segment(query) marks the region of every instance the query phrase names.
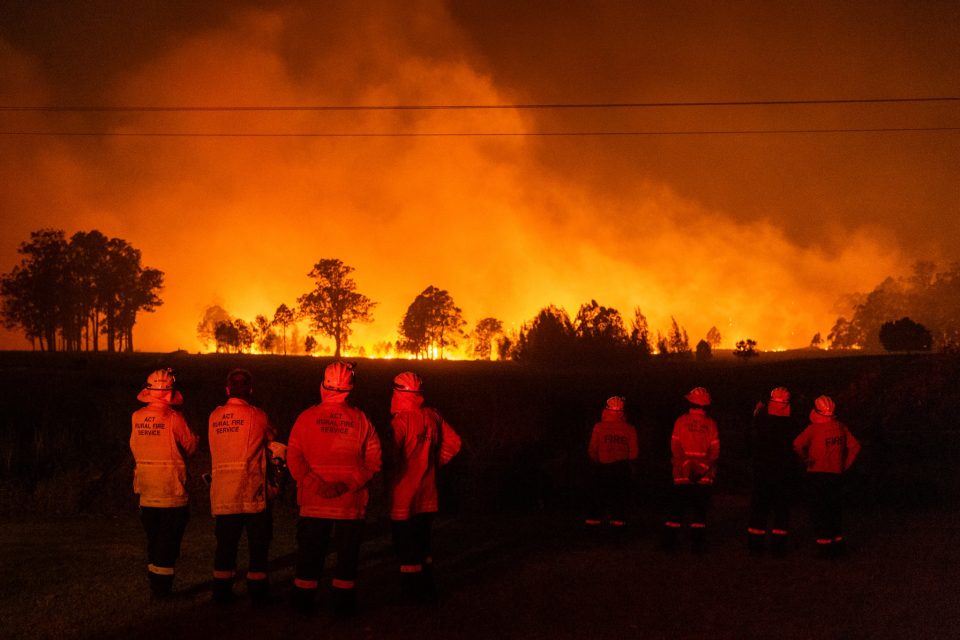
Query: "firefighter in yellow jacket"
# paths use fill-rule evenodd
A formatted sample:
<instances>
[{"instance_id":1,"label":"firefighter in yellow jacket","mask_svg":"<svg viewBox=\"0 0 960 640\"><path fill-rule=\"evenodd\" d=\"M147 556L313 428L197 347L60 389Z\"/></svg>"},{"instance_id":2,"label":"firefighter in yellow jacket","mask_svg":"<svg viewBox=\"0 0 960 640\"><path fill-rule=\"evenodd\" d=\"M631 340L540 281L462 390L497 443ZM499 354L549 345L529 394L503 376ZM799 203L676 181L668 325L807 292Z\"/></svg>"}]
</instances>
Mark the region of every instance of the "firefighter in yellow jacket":
<instances>
[{"instance_id":1,"label":"firefighter in yellow jacket","mask_svg":"<svg viewBox=\"0 0 960 640\"><path fill-rule=\"evenodd\" d=\"M394 545L400 561L401 583L401 595L405 601L431 600L435 597L433 579L433 561L430 544L432 518L439 509L437 477L440 467L448 463L460 450L461 438L435 409L424 406L421 377L411 372L404 372L395 377L391 406L393 439L398 453L397 470L391 482L391 515Z\"/></svg>"},{"instance_id":2,"label":"firefighter in yellow jacket","mask_svg":"<svg viewBox=\"0 0 960 640\"><path fill-rule=\"evenodd\" d=\"M209 417L208 436L212 467L210 494L211 510L215 520L216 551L214 561L214 600L223 605L233 599L232 586L235 577L238 546L242 532L246 528L249 554L249 564L246 576L247 591L255 605L266 602L268 587L268 552L272 534L272 513L269 501L268 468L269 446L276 434L264 411L250 404L253 395L252 376L247 370L235 369L229 373L226 382L227 402L213 411Z\"/></svg>"},{"instance_id":3,"label":"firefighter in yellow jacket","mask_svg":"<svg viewBox=\"0 0 960 640\"><path fill-rule=\"evenodd\" d=\"M669 551L674 545L685 514L688 510L692 511L691 527L691 542L693 551L699 553L705 549L707 517L720 449L720 442L716 422L706 413L706 409L711 403L711 396L704 387L695 387L685 397L689 404L688 412L676 419L671 439L673 482L668 516L665 523L662 547Z\"/></svg>"},{"instance_id":4,"label":"firefighter in yellow jacket","mask_svg":"<svg viewBox=\"0 0 960 640\"><path fill-rule=\"evenodd\" d=\"M348 404L348 397L354 386L354 370L351 364L336 361L326 368L321 388L321 403L305 410L297 418L288 440L287 462L290 473L296 482L300 517L297 526L297 555L293 595L295 608L305 612L312 610L326 556L326 551L332 535L337 556L331 587L334 613L339 616L351 615L356 607L355 585L364 520L369 496L367 485L381 467L381 446L376 431L363 411Z\"/></svg>"},{"instance_id":5,"label":"firefighter in yellow jacket","mask_svg":"<svg viewBox=\"0 0 960 640\"><path fill-rule=\"evenodd\" d=\"M141 520L147 535L148 547L148 574L150 587L155 596L169 595L173 585L176 561L179 556L181 542L189 516L188 503L186 459L196 451L197 439L180 413L171 407L183 403L182 395L175 387L175 377L171 369L161 369L149 374L146 385L136 398L147 405L133 413L130 446L136 464L134 474L134 492L139 494Z\"/></svg>"}]
</instances>

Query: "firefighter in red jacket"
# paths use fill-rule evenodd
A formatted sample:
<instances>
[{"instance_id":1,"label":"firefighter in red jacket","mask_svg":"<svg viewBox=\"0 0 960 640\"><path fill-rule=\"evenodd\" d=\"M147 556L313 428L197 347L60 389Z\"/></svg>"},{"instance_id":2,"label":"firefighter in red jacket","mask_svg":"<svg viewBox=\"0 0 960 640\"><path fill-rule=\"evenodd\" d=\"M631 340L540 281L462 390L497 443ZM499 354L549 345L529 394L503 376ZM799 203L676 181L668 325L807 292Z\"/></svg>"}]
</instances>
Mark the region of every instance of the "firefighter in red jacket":
<instances>
[{"instance_id":1,"label":"firefighter in red jacket","mask_svg":"<svg viewBox=\"0 0 960 640\"><path fill-rule=\"evenodd\" d=\"M698 553L704 551L706 535L706 518L711 496L711 491L715 476L720 444L716 422L706 414L706 407L712 403L709 392L704 387L696 387L685 396L689 404L689 411L676 420L671 439L673 479L668 516L666 520L661 545L666 550L671 550L674 546L686 512L692 510L692 519L690 524L692 549Z\"/></svg>"},{"instance_id":2,"label":"firefighter in red jacket","mask_svg":"<svg viewBox=\"0 0 960 640\"><path fill-rule=\"evenodd\" d=\"M855 462L860 450L860 444L847 427L835 418L835 403L829 396L821 396L816 399L814 408L809 415L810 425L793 441L794 449L806 465L806 475L811 494L812 518L817 538L818 554L824 557L839 555L844 549L844 540L841 529L842 509L843 474Z\"/></svg>"},{"instance_id":3,"label":"firefighter in red jacket","mask_svg":"<svg viewBox=\"0 0 960 640\"><path fill-rule=\"evenodd\" d=\"M264 411L250 404L253 395L252 376L247 370L235 369L228 374L226 382L227 402L213 411L209 417L208 436L212 467L210 494L211 510L215 520L216 551L214 561L214 600L222 605L232 600L232 585L235 577L238 546L242 532L246 528L249 554L249 564L246 576L248 593L255 604L265 604L268 593L268 552L272 534L272 513L269 502L267 475L268 471L269 445L275 437L275 432Z\"/></svg>"},{"instance_id":4,"label":"firefighter in red jacket","mask_svg":"<svg viewBox=\"0 0 960 640\"><path fill-rule=\"evenodd\" d=\"M591 509L585 524L594 527L602 524L604 516L609 516L609 524L615 528L624 527L626 520L626 511L633 474L632 466L638 458L638 444L636 428L625 420L625 399L615 395L607 400L599 421L593 427L588 448L588 455L593 464L593 491Z\"/></svg>"},{"instance_id":5,"label":"firefighter in red jacket","mask_svg":"<svg viewBox=\"0 0 960 640\"><path fill-rule=\"evenodd\" d=\"M182 539L189 516L186 459L196 451L197 437L189 428L182 415L171 407L182 404L184 398L175 387L175 377L171 369L159 369L148 376L146 385L136 398L147 405L133 413L130 447L136 462L134 473L134 492L139 495L141 518L148 540L148 577L151 590L155 596L163 597L171 592Z\"/></svg>"},{"instance_id":6,"label":"firefighter in red jacket","mask_svg":"<svg viewBox=\"0 0 960 640\"><path fill-rule=\"evenodd\" d=\"M437 478L439 467L445 465L460 451L461 438L435 409L423 406L422 381L414 372L404 372L395 377L390 409L392 416L391 426L398 456L397 470L391 484L391 514L394 546L400 561L401 595L405 601L428 601L434 598L433 563L430 546L430 535L432 518L439 508Z\"/></svg>"},{"instance_id":7,"label":"firefighter in red jacket","mask_svg":"<svg viewBox=\"0 0 960 640\"><path fill-rule=\"evenodd\" d=\"M355 584L362 532L368 499L367 485L381 467L381 446L375 430L363 411L348 404L347 399L354 385L354 372L351 364L336 361L326 368L320 391L322 401L301 413L293 426L287 447L287 466L296 483L300 518L297 525L297 555L294 585L294 604L299 610L308 612L312 609L329 542L332 535L337 555L331 590L334 613L339 616L349 616L356 607Z\"/></svg>"},{"instance_id":8,"label":"firefighter in red jacket","mask_svg":"<svg viewBox=\"0 0 960 640\"><path fill-rule=\"evenodd\" d=\"M769 535L771 552L777 557L786 553L789 530L790 509L797 489L799 472L796 456L793 450L793 441L802 429L799 421L791 415L790 393L785 387L778 387L772 390L767 403L759 403L755 411L750 440L753 460L753 486L747 536L749 550L753 553L762 553ZM768 530L768 521L772 515L771 526Z\"/></svg>"}]
</instances>

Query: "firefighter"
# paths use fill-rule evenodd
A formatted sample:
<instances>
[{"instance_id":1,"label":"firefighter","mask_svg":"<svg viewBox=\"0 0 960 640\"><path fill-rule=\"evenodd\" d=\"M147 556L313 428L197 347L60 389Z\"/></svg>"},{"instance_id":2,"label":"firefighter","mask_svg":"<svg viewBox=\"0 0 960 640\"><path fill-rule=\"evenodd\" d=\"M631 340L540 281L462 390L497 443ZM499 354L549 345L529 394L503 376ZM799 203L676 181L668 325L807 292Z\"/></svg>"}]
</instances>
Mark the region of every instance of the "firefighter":
<instances>
[{"instance_id":1,"label":"firefighter","mask_svg":"<svg viewBox=\"0 0 960 640\"><path fill-rule=\"evenodd\" d=\"M789 533L790 508L796 490L798 474L796 456L793 450L793 441L801 430L801 425L791 414L790 391L783 387L777 387L770 392L768 403L758 403L754 413L753 427L750 440L753 457L753 485L747 534L748 548L752 553L762 553L765 548L768 532L772 555L780 556L786 553ZM772 527L768 530L768 520L772 515Z\"/></svg>"},{"instance_id":2,"label":"firefighter","mask_svg":"<svg viewBox=\"0 0 960 640\"><path fill-rule=\"evenodd\" d=\"M588 448L588 455L593 464L592 474L593 490L591 510L585 523L589 528L601 525L605 516L609 516L609 525L616 529L626 526L626 511L633 474L633 466L638 457L638 444L636 428L625 420L625 399L615 395L607 400L599 421L593 427Z\"/></svg>"},{"instance_id":3,"label":"firefighter","mask_svg":"<svg viewBox=\"0 0 960 640\"><path fill-rule=\"evenodd\" d=\"M685 397L689 404L688 411L675 421L671 439L673 482L661 545L664 550L673 550L687 510L693 512L690 524L692 549L696 554L705 551L706 531L706 518L711 496L711 491L715 476L720 444L716 422L706 414L706 407L712 403L709 392L703 387L695 387Z\"/></svg>"},{"instance_id":4,"label":"firefighter","mask_svg":"<svg viewBox=\"0 0 960 640\"><path fill-rule=\"evenodd\" d=\"M400 562L401 597L407 602L428 601L435 599L433 575L433 560L430 547L431 522L439 507L437 483L437 475L440 467L448 463L460 450L461 438L435 409L424 406L421 378L412 372L404 372L395 377L390 409L392 416L391 424L398 457L396 472L391 484L391 516L394 546Z\"/></svg>"},{"instance_id":5,"label":"firefighter","mask_svg":"<svg viewBox=\"0 0 960 640\"><path fill-rule=\"evenodd\" d=\"M159 369L149 375L145 386L136 398L147 405L133 413L130 446L135 460L134 491L139 497L141 520L147 536L148 574L150 589L155 597L165 597L171 592L182 539L189 516L186 459L196 451L198 437L190 430L183 416L172 407L183 403L182 395L175 385L176 379L172 369Z\"/></svg>"},{"instance_id":6,"label":"firefighter","mask_svg":"<svg viewBox=\"0 0 960 640\"><path fill-rule=\"evenodd\" d=\"M213 598L219 604L225 604L233 600L232 585L235 577L238 546L242 532L246 529L249 554L249 564L246 576L247 591L255 605L265 604L268 594L268 552L272 534L272 515L268 479L269 446L275 437L275 429L270 423L265 412L251 404L253 390L251 373L242 369L235 369L228 374L226 381L227 402L210 413L208 425L208 440L211 454L212 476L210 491L211 510L215 520L216 549L213 572L214 581Z\"/></svg>"},{"instance_id":7,"label":"firefighter","mask_svg":"<svg viewBox=\"0 0 960 640\"><path fill-rule=\"evenodd\" d=\"M312 612L328 545L332 536L337 556L331 587L332 602L335 615L344 617L352 614L356 607L355 584L362 532L368 499L367 485L381 467L381 447L376 431L363 411L348 404L348 397L354 386L354 370L351 364L335 361L326 368L320 390L321 402L302 412L293 426L287 447L287 466L296 483L300 517L297 526L297 554L293 598L295 607L304 612Z\"/></svg>"},{"instance_id":8,"label":"firefighter","mask_svg":"<svg viewBox=\"0 0 960 640\"><path fill-rule=\"evenodd\" d=\"M847 427L835 417L835 402L829 397L824 395L817 398L814 407L809 416L810 424L793 442L794 449L806 465L806 476L811 498L812 518L815 530L818 555L825 557L841 555L845 547L841 528L843 475L855 461L860 451L860 444Z\"/></svg>"}]
</instances>

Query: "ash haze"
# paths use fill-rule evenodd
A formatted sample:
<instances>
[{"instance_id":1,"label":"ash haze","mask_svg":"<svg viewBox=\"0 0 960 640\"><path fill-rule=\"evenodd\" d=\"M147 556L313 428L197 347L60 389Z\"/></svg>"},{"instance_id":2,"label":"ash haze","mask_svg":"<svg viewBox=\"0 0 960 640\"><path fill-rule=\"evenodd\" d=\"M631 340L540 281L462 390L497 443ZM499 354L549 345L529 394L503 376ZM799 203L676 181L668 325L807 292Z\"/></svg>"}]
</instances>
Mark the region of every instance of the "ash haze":
<instances>
[{"instance_id":1,"label":"ash haze","mask_svg":"<svg viewBox=\"0 0 960 640\"><path fill-rule=\"evenodd\" d=\"M134 342L142 351L199 350L195 327L206 306L217 303L244 320L272 312L313 287L306 274L319 258L335 257L354 267L359 290L378 302L374 324L355 326L354 345L395 339L397 325L412 299L429 284L449 290L470 324L492 315L514 328L551 302L571 312L592 298L629 318L637 305L664 334L673 314L695 342L715 324L729 347L739 338L754 337L762 348L807 346L813 333L830 331L845 293L870 290L887 275L904 275L915 260L960 261L960 131L874 133L563 137L132 137L0 136L0 272L18 263L17 246L39 227L103 231L143 250L143 264L166 272L163 307L139 316ZM508 1L132 3L102 0L82 3L3 1L0 21L0 106L241 106L756 101L960 96L960 4L952 2L669 2L517 3ZM959 127L960 102L581 110L274 112L0 112L1 131L291 133L698 131L775 129ZM8 331L0 342L5 349L29 347L19 335Z\"/></svg>"}]
</instances>

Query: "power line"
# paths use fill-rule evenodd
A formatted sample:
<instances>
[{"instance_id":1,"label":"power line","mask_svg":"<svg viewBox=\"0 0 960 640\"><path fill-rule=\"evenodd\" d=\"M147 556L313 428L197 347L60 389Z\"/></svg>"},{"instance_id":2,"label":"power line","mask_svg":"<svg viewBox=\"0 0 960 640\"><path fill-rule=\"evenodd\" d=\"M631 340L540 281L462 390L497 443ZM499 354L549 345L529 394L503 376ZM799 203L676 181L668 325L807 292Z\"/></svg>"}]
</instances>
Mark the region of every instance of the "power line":
<instances>
[{"instance_id":1,"label":"power line","mask_svg":"<svg viewBox=\"0 0 960 640\"><path fill-rule=\"evenodd\" d=\"M948 102L960 102L959 96L936 96L931 97L879 98L788 100L629 102L531 103L491 104L430 104L424 105L406 104L384 105L290 105L256 106L86 106L79 105L69 106L45 105L23 106L0 106L0 111L9 112L266 112L381 111L490 110L548 110L571 109L620 109L761 106L887 104Z\"/></svg>"},{"instance_id":2,"label":"power line","mask_svg":"<svg viewBox=\"0 0 960 640\"><path fill-rule=\"evenodd\" d=\"M63 131L0 131L0 136L45 137L157 137L180 138L433 138L456 137L625 137L747 135L874 133L927 132L960 132L960 127L878 127L874 128L769 129L715 130L635 131L586 131L516 132L299 132L284 133L224 132L103 132Z\"/></svg>"}]
</instances>

